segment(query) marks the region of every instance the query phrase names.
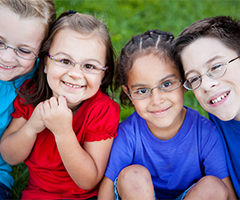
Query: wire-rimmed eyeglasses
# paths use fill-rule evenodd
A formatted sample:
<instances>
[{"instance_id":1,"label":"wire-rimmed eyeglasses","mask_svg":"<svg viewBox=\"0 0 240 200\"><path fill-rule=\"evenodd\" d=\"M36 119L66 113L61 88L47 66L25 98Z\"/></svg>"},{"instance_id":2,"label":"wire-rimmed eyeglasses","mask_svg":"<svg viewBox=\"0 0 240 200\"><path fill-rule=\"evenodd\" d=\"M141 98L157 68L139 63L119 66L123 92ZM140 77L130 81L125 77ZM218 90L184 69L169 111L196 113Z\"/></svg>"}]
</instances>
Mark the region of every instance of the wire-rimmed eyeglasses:
<instances>
[{"instance_id":1,"label":"wire-rimmed eyeglasses","mask_svg":"<svg viewBox=\"0 0 240 200\"><path fill-rule=\"evenodd\" d=\"M4 50L9 49L7 48L13 49L17 56L18 56L23 59L29 60L33 60L39 57L36 54L30 50L23 48L15 48L7 45L2 41L0 39L0 50Z\"/></svg>"},{"instance_id":2,"label":"wire-rimmed eyeglasses","mask_svg":"<svg viewBox=\"0 0 240 200\"><path fill-rule=\"evenodd\" d=\"M141 88L137 90L132 91L129 95L132 99L137 100L143 99L148 97L152 95L152 90L158 88L163 92L169 92L178 89L181 85L182 80L175 79L173 80L169 80L164 82L159 86L157 86L151 89L147 88Z\"/></svg>"},{"instance_id":3,"label":"wire-rimmed eyeglasses","mask_svg":"<svg viewBox=\"0 0 240 200\"><path fill-rule=\"evenodd\" d=\"M73 60L68 58L64 58L62 57L56 58L48 54L48 57L52 60L54 61L55 65L56 65L63 68L70 69L76 65L77 64L79 64L81 67L82 71L91 74L99 74L103 71L106 71L107 67L102 67L101 65L97 64L81 63L76 62Z\"/></svg>"},{"instance_id":4,"label":"wire-rimmed eyeglasses","mask_svg":"<svg viewBox=\"0 0 240 200\"><path fill-rule=\"evenodd\" d=\"M216 79L221 77L226 73L227 69L227 65L231 63L239 58L240 58L240 56L235 57L237 58L232 59L229 61L225 63L215 65L209 69L208 68L207 72L201 75L197 75L189 78L185 81L183 85L186 89L190 90L194 90L198 88L201 85L202 81L202 76L207 75L209 78Z\"/></svg>"}]
</instances>

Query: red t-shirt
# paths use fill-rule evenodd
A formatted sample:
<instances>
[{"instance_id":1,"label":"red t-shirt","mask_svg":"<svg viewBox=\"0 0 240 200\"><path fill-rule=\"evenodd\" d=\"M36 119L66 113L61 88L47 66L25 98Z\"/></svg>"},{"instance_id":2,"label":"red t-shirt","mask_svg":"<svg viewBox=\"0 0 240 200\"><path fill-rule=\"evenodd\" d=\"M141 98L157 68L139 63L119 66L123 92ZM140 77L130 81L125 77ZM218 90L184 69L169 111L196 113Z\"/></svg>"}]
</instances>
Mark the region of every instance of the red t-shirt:
<instances>
[{"instance_id":1,"label":"red t-shirt","mask_svg":"<svg viewBox=\"0 0 240 200\"><path fill-rule=\"evenodd\" d=\"M69 175L64 166L58 151L54 136L50 130L46 129L39 133L34 146L30 155L25 161L29 171L29 176L28 187L22 192L22 199L84 199L89 198L98 194L98 186L90 190L84 190L78 187ZM117 136L117 129L119 121L120 111L119 105L99 90L93 97L85 101L73 117L73 129L81 146L86 140L87 142L104 140L109 138ZM18 96L14 103L15 111L12 115L13 118L17 118L22 117L27 120L30 118L34 109L31 105L23 105L21 98Z\"/></svg>"}]
</instances>

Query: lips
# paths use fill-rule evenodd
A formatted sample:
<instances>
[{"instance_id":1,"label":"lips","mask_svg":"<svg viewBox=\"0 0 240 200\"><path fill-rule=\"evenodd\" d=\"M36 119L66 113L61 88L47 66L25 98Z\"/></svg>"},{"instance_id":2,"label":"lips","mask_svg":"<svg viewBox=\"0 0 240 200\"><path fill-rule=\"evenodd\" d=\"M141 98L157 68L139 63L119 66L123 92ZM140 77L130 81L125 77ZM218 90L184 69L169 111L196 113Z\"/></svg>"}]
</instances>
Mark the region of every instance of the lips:
<instances>
[{"instance_id":1,"label":"lips","mask_svg":"<svg viewBox=\"0 0 240 200\"><path fill-rule=\"evenodd\" d=\"M0 68L1 67L5 69L11 69L15 67L16 66L7 66L0 64Z\"/></svg>"},{"instance_id":2,"label":"lips","mask_svg":"<svg viewBox=\"0 0 240 200\"><path fill-rule=\"evenodd\" d=\"M64 84L70 87L74 88L78 88L85 87L80 85L74 84L72 84L68 82L65 82L63 81Z\"/></svg>"},{"instance_id":3,"label":"lips","mask_svg":"<svg viewBox=\"0 0 240 200\"><path fill-rule=\"evenodd\" d=\"M210 103L213 104L220 102L220 101L229 95L229 92L227 92L223 94L215 99L210 100Z\"/></svg>"}]
</instances>

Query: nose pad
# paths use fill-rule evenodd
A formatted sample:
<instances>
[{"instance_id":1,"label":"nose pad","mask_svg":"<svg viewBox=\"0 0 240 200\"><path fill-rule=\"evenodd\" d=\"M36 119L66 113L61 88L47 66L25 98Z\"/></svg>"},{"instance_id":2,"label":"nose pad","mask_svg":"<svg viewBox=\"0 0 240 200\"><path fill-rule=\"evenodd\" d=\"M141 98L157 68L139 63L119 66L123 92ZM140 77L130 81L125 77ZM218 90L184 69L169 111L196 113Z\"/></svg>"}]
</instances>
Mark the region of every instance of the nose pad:
<instances>
[{"instance_id":1,"label":"nose pad","mask_svg":"<svg viewBox=\"0 0 240 200\"><path fill-rule=\"evenodd\" d=\"M163 91L159 88L154 88L152 91L151 100L151 104L153 105L157 105L161 104L165 101L164 96L164 92L161 92Z\"/></svg>"}]
</instances>

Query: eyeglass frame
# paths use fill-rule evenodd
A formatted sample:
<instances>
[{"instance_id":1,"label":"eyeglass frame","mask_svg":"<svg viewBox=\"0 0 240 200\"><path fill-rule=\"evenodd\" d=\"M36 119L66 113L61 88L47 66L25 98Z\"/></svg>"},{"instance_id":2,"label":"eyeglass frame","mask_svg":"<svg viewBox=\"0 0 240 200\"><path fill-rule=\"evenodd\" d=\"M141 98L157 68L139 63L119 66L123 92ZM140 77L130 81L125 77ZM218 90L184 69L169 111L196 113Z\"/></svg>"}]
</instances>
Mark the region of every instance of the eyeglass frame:
<instances>
[{"instance_id":1,"label":"eyeglass frame","mask_svg":"<svg viewBox=\"0 0 240 200\"><path fill-rule=\"evenodd\" d=\"M23 59L28 60L33 60L38 58L38 57L33 51L29 50L27 50L34 54L35 57L31 59L25 58L21 56L18 54L19 48L15 48L10 46L6 44L2 41L0 41L4 44L4 48L0 48L0 50L5 50L9 48L13 50L15 50L13 51L17 54L16 55Z\"/></svg>"},{"instance_id":2,"label":"eyeglass frame","mask_svg":"<svg viewBox=\"0 0 240 200\"><path fill-rule=\"evenodd\" d=\"M147 88L143 88L146 89L150 90L150 92L148 96L141 98L136 98L132 97L132 94L135 92L139 90L135 90L131 92L131 94L129 94L130 97L135 100L141 100L147 98L152 95L152 90L157 89L155 88L159 88L162 92L170 92L175 90L181 87L182 80L177 79L174 79L170 81L177 81L179 82L179 86L173 89L169 90L164 90L162 87L163 83L159 86L154 87L151 89ZM165 80L164 84L166 82Z\"/></svg>"},{"instance_id":3,"label":"eyeglass frame","mask_svg":"<svg viewBox=\"0 0 240 200\"><path fill-rule=\"evenodd\" d=\"M202 79L201 77L205 75L206 75L210 78L215 79L217 79L221 77L226 73L227 69L227 65L231 63L239 58L240 58L240 55L236 57L228 61L229 62L222 63L220 67L225 67L225 69L222 75L215 77L212 76L212 73L209 73L210 70L217 66L218 65L215 65L208 69L207 72L201 75L197 76L193 76L189 78L184 81L183 86L188 90L192 90L190 91L198 89L201 85L202 83ZM187 82L189 82L188 80L193 78L196 77L199 79L199 84L196 88L192 89L186 86Z\"/></svg>"},{"instance_id":4,"label":"eyeglass frame","mask_svg":"<svg viewBox=\"0 0 240 200\"><path fill-rule=\"evenodd\" d=\"M79 64L81 68L82 71L89 74L95 74L95 75L99 74L103 71L106 71L107 69L107 68L105 65L104 67L100 66L102 67L101 71L98 72L100 73L93 73L85 71L84 71L83 67L85 64L89 64L87 63L80 63L68 58L69 61L70 59L73 63L70 68L68 67L64 67L57 64L56 64L54 56L53 56L48 53L48 56L50 59L51 60L55 63L54 64L58 66L59 67L67 69L70 69L76 65L74 64Z\"/></svg>"}]
</instances>

